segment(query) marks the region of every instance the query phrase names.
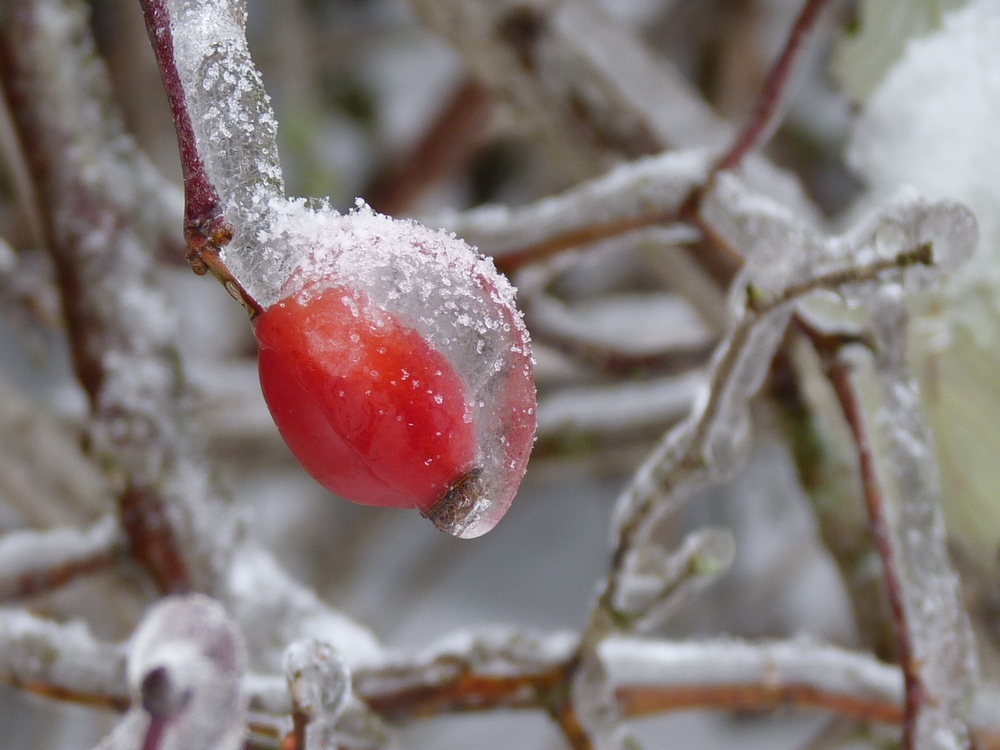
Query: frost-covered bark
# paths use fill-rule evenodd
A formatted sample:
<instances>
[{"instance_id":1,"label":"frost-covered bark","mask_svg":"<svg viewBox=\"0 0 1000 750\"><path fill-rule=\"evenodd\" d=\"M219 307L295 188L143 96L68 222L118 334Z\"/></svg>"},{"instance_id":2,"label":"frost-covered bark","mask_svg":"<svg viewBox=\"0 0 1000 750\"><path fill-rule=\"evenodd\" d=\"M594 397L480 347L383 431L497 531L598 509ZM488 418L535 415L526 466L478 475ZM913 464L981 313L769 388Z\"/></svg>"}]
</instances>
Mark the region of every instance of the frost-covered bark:
<instances>
[{"instance_id":1,"label":"frost-covered bark","mask_svg":"<svg viewBox=\"0 0 1000 750\"><path fill-rule=\"evenodd\" d=\"M26 687L51 685L57 687L70 697L76 696L84 701L121 709L128 701L125 677L125 650L122 646L100 642L92 636L88 627L82 622L58 624L17 609L0 609L0 678L9 683Z\"/></svg>"},{"instance_id":2,"label":"frost-covered bark","mask_svg":"<svg viewBox=\"0 0 1000 750\"><path fill-rule=\"evenodd\" d=\"M67 528L44 531L21 531L0 538L0 602L32 595L63 584L75 577L108 565L124 552L125 537L116 518L107 516L86 530L80 530Z\"/></svg>"}]
</instances>

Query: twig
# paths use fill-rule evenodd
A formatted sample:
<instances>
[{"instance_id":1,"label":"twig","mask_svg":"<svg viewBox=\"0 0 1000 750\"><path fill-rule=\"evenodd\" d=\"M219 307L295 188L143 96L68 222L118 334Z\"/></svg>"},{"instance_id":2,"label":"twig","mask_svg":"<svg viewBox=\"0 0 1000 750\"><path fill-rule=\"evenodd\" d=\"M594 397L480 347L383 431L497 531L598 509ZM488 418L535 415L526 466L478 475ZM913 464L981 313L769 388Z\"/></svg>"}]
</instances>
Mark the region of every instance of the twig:
<instances>
[{"instance_id":1,"label":"twig","mask_svg":"<svg viewBox=\"0 0 1000 750\"><path fill-rule=\"evenodd\" d=\"M0 680L26 690L49 698L123 711L130 703L125 675L125 649L119 645L103 643L93 638L85 625L79 622L60 624L37 617L21 610L0 608Z\"/></svg>"},{"instance_id":2,"label":"twig","mask_svg":"<svg viewBox=\"0 0 1000 750\"><path fill-rule=\"evenodd\" d=\"M235 228L225 215L225 208L214 183L208 173L197 142L174 52L173 32L166 0L141 0L147 30L162 78L173 118L178 141L184 183L185 205L184 233L187 244L187 259L196 274L203 275L210 271L235 298L244 305L252 317L260 314L264 309L236 278L220 255L220 250L232 241Z\"/></svg>"},{"instance_id":3,"label":"twig","mask_svg":"<svg viewBox=\"0 0 1000 750\"><path fill-rule=\"evenodd\" d=\"M109 516L86 530L62 529L41 532L25 531L10 534L0 539L0 601L12 601L28 597L63 586L77 578L104 569L113 563L123 551L124 540L116 518Z\"/></svg>"},{"instance_id":4,"label":"twig","mask_svg":"<svg viewBox=\"0 0 1000 750\"><path fill-rule=\"evenodd\" d=\"M902 668L905 682L905 699L903 723L903 747L907 750L915 748L917 718L926 697L926 693L919 667L914 660L913 641L906 612L903 589L899 574L899 562L890 536L889 523L862 408L851 379L851 367L833 355L826 354L827 371L856 444L864 497L870 520L875 546L882 562L882 571L892 616L898 660Z\"/></svg>"},{"instance_id":5,"label":"twig","mask_svg":"<svg viewBox=\"0 0 1000 750\"><path fill-rule=\"evenodd\" d=\"M364 192L367 202L376 211L395 216L408 212L421 195L436 182L452 173L466 161L482 138L491 113L490 95L481 85L467 78L459 84L415 149L399 162L388 167L374 178Z\"/></svg>"},{"instance_id":6,"label":"twig","mask_svg":"<svg viewBox=\"0 0 1000 750\"><path fill-rule=\"evenodd\" d=\"M782 52L770 71L751 117L738 134L729 149L718 161L713 170L713 175L721 171L735 169L749 152L760 146L776 126L780 106L787 94L792 72L807 39L816 26L819 19L831 0L807 0L792 27Z\"/></svg>"},{"instance_id":7,"label":"twig","mask_svg":"<svg viewBox=\"0 0 1000 750\"><path fill-rule=\"evenodd\" d=\"M577 246L590 244L629 232L680 221L678 210L691 191L704 182L709 169L708 154L703 151L684 151L643 158L618 167L601 176L579 185L561 194L513 209L500 206L489 206L462 213L455 213L426 218L426 222L447 228L493 256L499 270L509 273L523 266ZM697 234L682 226L674 226L668 234L660 233L656 239L687 242L697 238Z\"/></svg>"},{"instance_id":8,"label":"twig","mask_svg":"<svg viewBox=\"0 0 1000 750\"><path fill-rule=\"evenodd\" d=\"M217 250L231 239L232 228L225 229L222 203L216 188L208 176L197 143L186 101L186 97L176 65L170 17L166 0L141 0L146 27L161 75L174 122L180 154L185 196L185 235L193 252L206 240L214 242ZM229 237L224 237L223 231L228 231Z\"/></svg>"},{"instance_id":9,"label":"twig","mask_svg":"<svg viewBox=\"0 0 1000 750\"><path fill-rule=\"evenodd\" d=\"M608 584L601 596L598 608L607 608L608 615L613 612L620 574L625 557L653 515L664 494L669 494L690 477L707 467L702 453L707 450L707 442L727 399L732 397L729 384L741 377L740 368L746 366L747 348L755 343L754 332L765 318L781 310L797 298L818 289L831 289L846 284L875 280L881 273L931 261L925 247L901 253L894 258L877 260L864 266L837 269L788 286L775 295L763 296L749 285L747 307L728 337L720 344L709 382L708 398L695 417L671 432L642 468L630 487L623 494L622 507L627 509L624 520L618 528ZM769 362L773 352L758 354Z\"/></svg>"}]
</instances>

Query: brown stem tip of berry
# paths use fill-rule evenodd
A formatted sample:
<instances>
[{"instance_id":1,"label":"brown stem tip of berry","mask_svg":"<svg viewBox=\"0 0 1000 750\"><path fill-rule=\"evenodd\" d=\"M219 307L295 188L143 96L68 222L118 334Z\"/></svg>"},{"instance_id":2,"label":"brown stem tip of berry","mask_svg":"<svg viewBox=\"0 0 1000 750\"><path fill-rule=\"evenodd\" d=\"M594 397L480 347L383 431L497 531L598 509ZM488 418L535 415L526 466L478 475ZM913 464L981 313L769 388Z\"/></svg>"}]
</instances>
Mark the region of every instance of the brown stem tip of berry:
<instances>
[{"instance_id":1,"label":"brown stem tip of berry","mask_svg":"<svg viewBox=\"0 0 1000 750\"><path fill-rule=\"evenodd\" d=\"M461 536L464 530L477 519L477 510L481 509L484 496L484 489L482 479L483 470L477 467L470 470L461 476L441 499L425 512L420 513L428 519L440 530L455 536Z\"/></svg>"}]
</instances>

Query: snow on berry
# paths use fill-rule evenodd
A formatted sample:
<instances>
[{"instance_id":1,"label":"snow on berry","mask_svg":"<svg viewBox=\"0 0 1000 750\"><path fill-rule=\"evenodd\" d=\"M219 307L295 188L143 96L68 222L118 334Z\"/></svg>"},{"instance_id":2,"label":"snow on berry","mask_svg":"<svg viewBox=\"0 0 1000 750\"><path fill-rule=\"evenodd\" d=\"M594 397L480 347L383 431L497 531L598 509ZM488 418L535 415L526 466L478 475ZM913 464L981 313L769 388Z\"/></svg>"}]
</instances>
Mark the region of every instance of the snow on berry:
<instances>
[{"instance_id":1,"label":"snow on berry","mask_svg":"<svg viewBox=\"0 0 1000 750\"><path fill-rule=\"evenodd\" d=\"M528 334L514 303L514 290L488 261L454 236L375 213L362 203L346 216L299 201L274 200L263 244L290 248L298 266L274 298L262 300L266 309L256 320L262 390L280 431L301 465L323 486L352 501L365 504L416 508L444 531L467 539L491 530L508 509L524 473L535 433L535 394Z\"/></svg>"}]
</instances>

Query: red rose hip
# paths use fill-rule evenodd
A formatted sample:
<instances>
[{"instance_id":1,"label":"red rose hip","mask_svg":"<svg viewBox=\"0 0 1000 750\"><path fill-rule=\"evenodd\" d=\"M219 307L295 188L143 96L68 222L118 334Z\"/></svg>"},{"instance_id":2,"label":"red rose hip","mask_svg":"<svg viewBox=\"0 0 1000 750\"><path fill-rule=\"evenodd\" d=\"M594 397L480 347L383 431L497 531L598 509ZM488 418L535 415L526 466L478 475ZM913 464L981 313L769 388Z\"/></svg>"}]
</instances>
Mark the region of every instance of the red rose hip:
<instances>
[{"instance_id":1,"label":"red rose hip","mask_svg":"<svg viewBox=\"0 0 1000 750\"><path fill-rule=\"evenodd\" d=\"M282 435L306 471L330 491L361 504L416 508L425 514L473 469L476 449L474 428L462 380L443 356L392 315L371 305L363 295L338 286L315 292L308 288L272 306L258 318L256 332L260 348L259 368L263 393Z\"/></svg>"},{"instance_id":2,"label":"red rose hip","mask_svg":"<svg viewBox=\"0 0 1000 750\"><path fill-rule=\"evenodd\" d=\"M348 215L298 214L311 232L288 238L305 249L305 258L282 290L282 297L268 306L255 321L262 391L281 434L304 469L323 486L346 499L362 504L416 508L444 531L467 539L488 532L507 511L524 473L535 432L535 396L528 334L513 303L513 289L489 264L458 239L410 222L392 220L362 208ZM328 238L319 246L308 238L317 236Z\"/></svg>"}]
</instances>

